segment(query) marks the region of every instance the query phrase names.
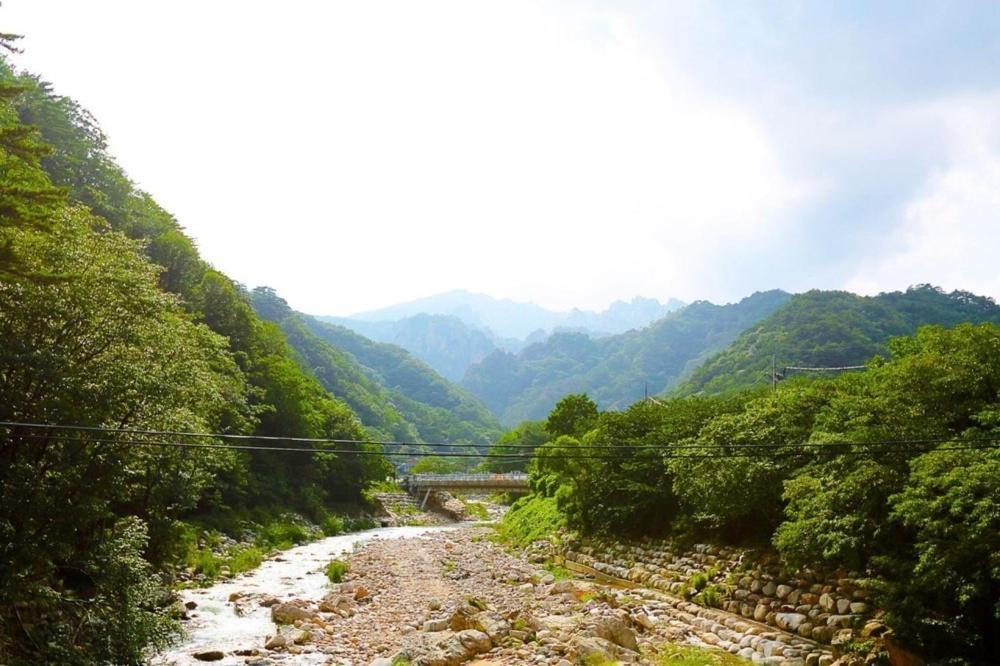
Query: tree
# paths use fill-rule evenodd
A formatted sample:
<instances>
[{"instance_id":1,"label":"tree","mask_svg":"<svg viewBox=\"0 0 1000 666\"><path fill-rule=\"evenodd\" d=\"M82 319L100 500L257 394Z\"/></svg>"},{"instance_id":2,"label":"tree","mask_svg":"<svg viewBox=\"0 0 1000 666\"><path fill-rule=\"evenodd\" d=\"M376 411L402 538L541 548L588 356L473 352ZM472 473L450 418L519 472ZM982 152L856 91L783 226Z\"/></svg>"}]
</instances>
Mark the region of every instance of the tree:
<instances>
[{"instance_id":1,"label":"tree","mask_svg":"<svg viewBox=\"0 0 1000 666\"><path fill-rule=\"evenodd\" d=\"M465 464L458 459L450 459L438 456L428 456L420 459L410 467L410 473L415 474L449 474L462 471Z\"/></svg>"},{"instance_id":2,"label":"tree","mask_svg":"<svg viewBox=\"0 0 1000 666\"><path fill-rule=\"evenodd\" d=\"M249 418L244 377L227 352L225 340L190 320L173 297L157 289L158 270L141 255L137 245L79 208L66 208L51 235L35 237L20 247L27 276L49 269L72 278L41 282L25 276L0 281L0 407L0 420L179 431L218 431L226 423L245 428ZM47 662L45 646L54 645L62 652L48 655L55 662L113 661L105 636L112 625L133 617L147 628L132 627L137 637L161 635L154 618L134 607L149 600L137 587L134 595L106 587L148 576L140 559L116 560L100 545L119 537L156 553L168 550L175 521L182 511L195 507L215 471L233 460L226 452L143 444L152 438L126 434L19 428L5 430L0 448L0 540L7 545L0 554L0 637L23 636L22 623L31 623L30 641L14 643L14 658ZM120 516L136 516L135 528L114 528ZM149 609L164 624L164 613Z\"/></svg>"},{"instance_id":3,"label":"tree","mask_svg":"<svg viewBox=\"0 0 1000 666\"><path fill-rule=\"evenodd\" d=\"M566 396L556 404L545 423L545 428L550 437L554 438L565 435L578 437L585 433L595 424L598 414L597 405L585 394L572 394Z\"/></svg>"}]
</instances>

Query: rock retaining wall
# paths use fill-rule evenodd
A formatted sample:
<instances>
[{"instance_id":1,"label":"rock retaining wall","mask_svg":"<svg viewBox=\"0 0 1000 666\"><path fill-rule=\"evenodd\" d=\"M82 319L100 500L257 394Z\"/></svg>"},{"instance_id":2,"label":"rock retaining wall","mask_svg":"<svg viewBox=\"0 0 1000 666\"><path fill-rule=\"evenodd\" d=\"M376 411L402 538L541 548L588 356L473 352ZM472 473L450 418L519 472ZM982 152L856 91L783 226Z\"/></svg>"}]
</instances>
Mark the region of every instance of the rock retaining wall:
<instances>
[{"instance_id":1,"label":"rock retaining wall","mask_svg":"<svg viewBox=\"0 0 1000 666\"><path fill-rule=\"evenodd\" d=\"M686 548L661 540L626 543L598 540L569 544L561 554L565 559L590 567L606 575L658 590L705 607L715 607L808 639L825 644L849 639L847 629L865 627L867 635L874 631L871 621L875 614L870 602L870 595L862 580L845 572L785 571L774 557L757 557L754 553L737 549L701 544Z\"/></svg>"}]
</instances>

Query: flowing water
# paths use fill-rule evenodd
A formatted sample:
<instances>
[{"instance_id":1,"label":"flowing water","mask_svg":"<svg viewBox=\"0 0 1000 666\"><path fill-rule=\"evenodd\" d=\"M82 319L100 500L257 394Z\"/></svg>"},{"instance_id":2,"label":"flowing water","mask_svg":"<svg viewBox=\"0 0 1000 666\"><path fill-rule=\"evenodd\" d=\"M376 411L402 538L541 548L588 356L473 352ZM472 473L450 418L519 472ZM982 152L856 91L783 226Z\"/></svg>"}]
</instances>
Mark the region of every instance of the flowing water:
<instances>
[{"instance_id":1,"label":"flowing water","mask_svg":"<svg viewBox=\"0 0 1000 666\"><path fill-rule=\"evenodd\" d=\"M191 620L186 623L187 635L181 642L155 659L153 664L185 666L204 663L193 658L194 653L207 650L219 650L227 654L224 660L211 662L217 664L243 664L247 658L231 656L230 651L241 649L262 648L266 637L277 632L270 618L270 609L260 606L256 600L241 605L244 614L238 615L234 604L228 601L231 594L260 595L286 600L295 598L317 601L327 593L329 582L322 570L328 562L350 551L355 545L374 539L390 539L418 536L427 532L455 529L454 525L431 527L395 527L374 529L328 538L285 551L276 559L267 561L258 568L207 588L183 590L181 594L182 602L194 601L198 606L189 613ZM320 653L308 653L299 655L287 655L280 663L301 665L326 663L328 656Z\"/></svg>"}]
</instances>

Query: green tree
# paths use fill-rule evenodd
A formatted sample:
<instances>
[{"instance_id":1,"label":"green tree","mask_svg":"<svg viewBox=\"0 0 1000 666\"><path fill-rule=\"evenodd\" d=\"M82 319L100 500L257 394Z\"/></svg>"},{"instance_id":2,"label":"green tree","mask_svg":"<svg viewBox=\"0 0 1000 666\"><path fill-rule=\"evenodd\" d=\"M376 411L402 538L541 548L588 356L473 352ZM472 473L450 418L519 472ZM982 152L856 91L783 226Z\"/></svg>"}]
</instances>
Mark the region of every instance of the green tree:
<instances>
[{"instance_id":1,"label":"green tree","mask_svg":"<svg viewBox=\"0 0 1000 666\"><path fill-rule=\"evenodd\" d=\"M22 257L28 276L48 268L73 278L53 282L21 277L0 281L0 410L0 420L35 423L83 424L119 428L218 431L225 424L247 424L246 383L219 336L190 320L173 297L157 289L158 270L141 255L137 244L112 231L81 209L65 209L54 232L22 245ZM148 593L124 594L103 587L146 576L138 559L121 560L115 565L102 545L115 537L116 516L136 516L149 527L150 553L169 549L174 522L182 511L193 508L212 481L213 470L232 464L232 456L209 449L182 449L145 444L142 436L19 428L5 431L0 450L0 538L6 545L0 552L0 636L23 636L22 623L31 623L30 641L17 643L12 658L39 659L49 644L61 646L67 661L100 660L109 648L105 640L109 627L129 617L146 618L133 629L138 637L156 635L149 616L132 605L150 597ZM140 537L123 536L130 544Z\"/></svg>"},{"instance_id":2,"label":"green tree","mask_svg":"<svg viewBox=\"0 0 1000 666\"><path fill-rule=\"evenodd\" d=\"M598 414L597 405L585 394L571 394L560 400L549 415L545 423L545 428L550 437L554 438L565 435L578 437L587 432L596 422Z\"/></svg>"},{"instance_id":3,"label":"green tree","mask_svg":"<svg viewBox=\"0 0 1000 666\"><path fill-rule=\"evenodd\" d=\"M536 421L525 421L503 435L492 444L488 451L491 456L516 456L522 458L487 458L483 463L483 468L492 472L503 472L526 471L532 454L536 449L547 441L548 434L543 423Z\"/></svg>"}]
</instances>

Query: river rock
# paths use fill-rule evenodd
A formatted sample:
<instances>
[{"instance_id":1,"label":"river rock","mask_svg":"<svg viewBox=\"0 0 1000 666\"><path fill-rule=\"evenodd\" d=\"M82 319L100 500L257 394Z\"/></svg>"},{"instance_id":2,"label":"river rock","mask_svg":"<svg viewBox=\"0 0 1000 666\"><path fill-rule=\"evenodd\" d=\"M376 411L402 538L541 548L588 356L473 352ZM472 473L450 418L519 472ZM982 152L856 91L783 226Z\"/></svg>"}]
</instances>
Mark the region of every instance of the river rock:
<instances>
[{"instance_id":1,"label":"river rock","mask_svg":"<svg viewBox=\"0 0 1000 666\"><path fill-rule=\"evenodd\" d=\"M221 650L207 650L193 653L192 656L199 661L218 661L223 659L225 655Z\"/></svg>"},{"instance_id":2,"label":"river rock","mask_svg":"<svg viewBox=\"0 0 1000 666\"><path fill-rule=\"evenodd\" d=\"M428 632L439 632L447 630L449 627L449 619L445 618L440 618L438 619L433 619L425 621L423 625L423 631Z\"/></svg>"},{"instance_id":3,"label":"river rock","mask_svg":"<svg viewBox=\"0 0 1000 666\"><path fill-rule=\"evenodd\" d=\"M271 611L272 621L278 624L293 624L297 621L304 621L317 619L317 613L292 603L283 603L272 606Z\"/></svg>"},{"instance_id":4,"label":"river rock","mask_svg":"<svg viewBox=\"0 0 1000 666\"><path fill-rule=\"evenodd\" d=\"M609 641L615 644L635 652L639 650L635 632L624 623L620 618L613 617L604 619L594 626L593 631L594 635Z\"/></svg>"},{"instance_id":5,"label":"river rock","mask_svg":"<svg viewBox=\"0 0 1000 666\"><path fill-rule=\"evenodd\" d=\"M473 617L475 628L486 634L495 644L510 632L510 626L508 622L492 612L488 611L484 611L477 614Z\"/></svg>"},{"instance_id":6,"label":"river rock","mask_svg":"<svg viewBox=\"0 0 1000 666\"><path fill-rule=\"evenodd\" d=\"M798 613L777 613L775 619L777 626L782 629L792 632L796 632L800 626L808 619L806 615Z\"/></svg>"}]
</instances>

